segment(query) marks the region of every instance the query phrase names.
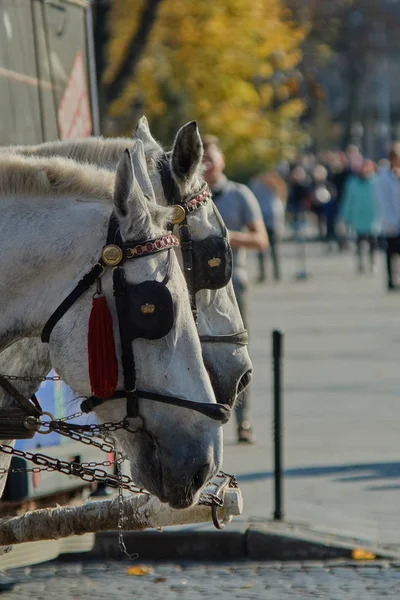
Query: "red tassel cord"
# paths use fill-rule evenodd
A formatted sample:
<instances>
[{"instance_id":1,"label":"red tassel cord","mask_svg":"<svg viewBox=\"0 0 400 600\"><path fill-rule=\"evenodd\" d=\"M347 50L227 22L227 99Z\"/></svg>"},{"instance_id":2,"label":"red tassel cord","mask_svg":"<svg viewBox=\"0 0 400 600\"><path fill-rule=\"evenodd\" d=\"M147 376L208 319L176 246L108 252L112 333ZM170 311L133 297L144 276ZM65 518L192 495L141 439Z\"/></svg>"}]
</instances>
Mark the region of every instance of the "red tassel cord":
<instances>
[{"instance_id":1,"label":"red tassel cord","mask_svg":"<svg viewBox=\"0 0 400 600\"><path fill-rule=\"evenodd\" d=\"M111 397L116 388L118 379L118 363L116 357L112 317L105 297L101 295L96 295L93 299L92 308L89 319L88 338L88 352L89 374L92 393L96 396L103 398Z\"/></svg>"}]
</instances>

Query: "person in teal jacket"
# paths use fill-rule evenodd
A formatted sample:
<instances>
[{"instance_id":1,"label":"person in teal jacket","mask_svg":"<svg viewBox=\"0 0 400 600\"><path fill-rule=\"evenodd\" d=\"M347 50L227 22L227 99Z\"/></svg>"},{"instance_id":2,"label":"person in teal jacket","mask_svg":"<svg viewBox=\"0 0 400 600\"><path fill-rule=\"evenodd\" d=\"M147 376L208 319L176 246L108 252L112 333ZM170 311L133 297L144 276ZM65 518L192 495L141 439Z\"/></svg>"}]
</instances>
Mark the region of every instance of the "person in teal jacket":
<instances>
[{"instance_id":1,"label":"person in teal jacket","mask_svg":"<svg viewBox=\"0 0 400 600\"><path fill-rule=\"evenodd\" d=\"M365 272L364 247L369 245L370 270L373 271L376 264L376 257L378 246L377 236L380 232L380 221L378 193L378 184L375 169L375 164L370 160L365 160L361 168L359 175L351 176L347 181L339 215L340 219L350 227L356 235L357 270L361 273Z\"/></svg>"}]
</instances>

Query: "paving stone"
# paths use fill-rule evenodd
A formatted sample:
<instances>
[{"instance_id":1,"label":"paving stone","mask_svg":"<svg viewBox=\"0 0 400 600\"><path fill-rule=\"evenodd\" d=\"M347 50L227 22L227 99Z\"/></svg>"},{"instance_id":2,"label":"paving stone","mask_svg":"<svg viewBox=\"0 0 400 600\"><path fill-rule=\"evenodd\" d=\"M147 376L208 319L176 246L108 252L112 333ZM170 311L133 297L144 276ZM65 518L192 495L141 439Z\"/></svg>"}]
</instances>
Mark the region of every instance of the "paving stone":
<instances>
[{"instance_id":1,"label":"paving stone","mask_svg":"<svg viewBox=\"0 0 400 600\"><path fill-rule=\"evenodd\" d=\"M400 371L398 367L399 330L398 317L399 296L387 294L384 288L384 256L380 254L378 274L372 277L355 277L353 252L326 256L322 244L307 244L307 269L314 275L306 282L295 282L293 276L298 268L295 244L282 245L282 281L277 285L251 285L249 307L250 350L254 365L252 392L252 411L257 443L250 447L237 446L234 418L225 428L224 470L237 473L244 498L244 516L255 523L271 518L273 511L271 381L271 330L277 327L285 330L283 375L284 467L284 512L287 519L345 535L353 534L360 539L361 548L368 542L400 545L400 512L398 508L398 491L400 480L398 441ZM248 269L251 281L256 277L256 259L249 252Z\"/></svg>"}]
</instances>

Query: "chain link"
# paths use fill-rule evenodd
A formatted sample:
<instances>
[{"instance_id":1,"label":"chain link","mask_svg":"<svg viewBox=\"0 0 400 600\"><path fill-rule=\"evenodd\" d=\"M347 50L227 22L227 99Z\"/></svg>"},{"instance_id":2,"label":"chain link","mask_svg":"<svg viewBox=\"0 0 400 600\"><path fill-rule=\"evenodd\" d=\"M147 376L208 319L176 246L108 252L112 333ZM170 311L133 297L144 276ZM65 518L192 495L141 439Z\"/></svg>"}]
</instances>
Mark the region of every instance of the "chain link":
<instances>
[{"instance_id":1,"label":"chain link","mask_svg":"<svg viewBox=\"0 0 400 600\"><path fill-rule=\"evenodd\" d=\"M8 445L0 444L0 452L25 459L38 465L32 468L0 468L0 474L5 474L9 472L28 472L37 473L43 471L56 471L64 474L78 477L87 483L96 482L101 482L111 487L118 489L118 537L120 550L130 559L136 559L138 555L128 553L123 537L124 516L123 511L124 504L123 491L125 489L132 493L149 493L135 485L130 477L122 474L121 464L125 458L118 452L119 458L113 461L93 462L80 463L63 461L40 453L32 453L16 449ZM69 416L49 421L41 421L40 426L48 431L39 431L39 433L48 433L54 431L64 436L89 446L93 446L104 452L110 453L115 451L115 445L114 440L106 435L121 429L126 429L129 425L125 419L117 423L108 422L100 424L81 425L67 422L83 415L82 410ZM201 494L198 504L211 507L213 511L213 519L215 524L216 509L223 506L223 498L219 495L225 487L238 487L236 477L221 471L215 476L223 481L217 484L216 493L206 492ZM61 376L26 376L0 375L5 379L12 381L22 381L26 382L39 381L61 381ZM116 465L117 475L112 475L98 467L108 467ZM95 441L94 437L101 438L102 442Z\"/></svg>"},{"instance_id":2,"label":"chain link","mask_svg":"<svg viewBox=\"0 0 400 600\"><path fill-rule=\"evenodd\" d=\"M78 477L88 483L96 482L101 482L110 487L116 488L120 487L134 493L142 493L144 492L135 485L130 477L125 475L117 476L108 473L104 470L97 467L103 463L94 463L94 466L86 466L86 463L68 462L39 453L33 453L16 449L9 445L1 444L0 451L6 454L19 457L29 461L41 467L45 467L45 470L56 471L68 475L72 475ZM0 469L0 473L6 473L9 469ZM104 461L107 463L112 461Z\"/></svg>"},{"instance_id":3,"label":"chain link","mask_svg":"<svg viewBox=\"0 0 400 600\"><path fill-rule=\"evenodd\" d=\"M123 536L124 516L124 501L123 494L122 485L119 485L118 490L118 520L117 524L118 536L118 541L119 547L121 552L127 556L131 560L135 560L140 556L137 553L131 554L127 551ZM121 482L123 477L121 467L121 463L117 460L116 466L118 481Z\"/></svg>"},{"instance_id":4,"label":"chain link","mask_svg":"<svg viewBox=\"0 0 400 600\"><path fill-rule=\"evenodd\" d=\"M114 432L120 429L126 429L129 425L125 419L117 423L109 422L98 424L89 424L83 425L67 423L58 419L54 421L46 421L41 423L41 426L57 432L63 431L69 433L73 432L95 434L105 434L109 432Z\"/></svg>"},{"instance_id":5,"label":"chain link","mask_svg":"<svg viewBox=\"0 0 400 600\"><path fill-rule=\"evenodd\" d=\"M114 444L105 442L98 442L94 439L88 436L84 436L74 431L65 431L61 429L57 429L57 433L63 436L78 442L80 442L88 446L93 446L97 448L101 451L108 453L114 452Z\"/></svg>"},{"instance_id":6,"label":"chain link","mask_svg":"<svg viewBox=\"0 0 400 600\"><path fill-rule=\"evenodd\" d=\"M0 374L1 377L7 380L12 381L22 381L26 382L39 381L45 382L43 381L51 381L55 382L57 381L61 381L62 379L61 377L57 375L51 376L22 376L10 375Z\"/></svg>"}]
</instances>

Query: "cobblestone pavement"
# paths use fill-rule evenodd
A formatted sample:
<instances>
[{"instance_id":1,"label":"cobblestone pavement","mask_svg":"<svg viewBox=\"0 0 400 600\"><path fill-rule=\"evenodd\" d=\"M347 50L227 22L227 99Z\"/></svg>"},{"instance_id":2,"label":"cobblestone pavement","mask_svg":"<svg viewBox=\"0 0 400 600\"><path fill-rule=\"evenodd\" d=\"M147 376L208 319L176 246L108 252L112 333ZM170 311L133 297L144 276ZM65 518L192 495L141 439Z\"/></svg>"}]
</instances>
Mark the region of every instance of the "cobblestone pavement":
<instances>
[{"instance_id":1,"label":"cobblestone pavement","mask_svg":"<svg viewBox=\"0 0 400 600\"><path fill-rule=\"evenodd\" d=\"M1 593L2 600L52 600L71 600L75 598L80 600L125 599L137 597L144 600L165 600L176 599L205 600L219 598L248 600L375 600L379 598L398 600L400 585L400 563L372 562L366 564L345 562L281 563L190 564L183 565L171 564L150 565L151 572L141 576L128 575L129 562L106 561L102 562L53 562L29 568L9 570L8 575L19 582L12 591Z\"/></svg>"}]
</instances>

